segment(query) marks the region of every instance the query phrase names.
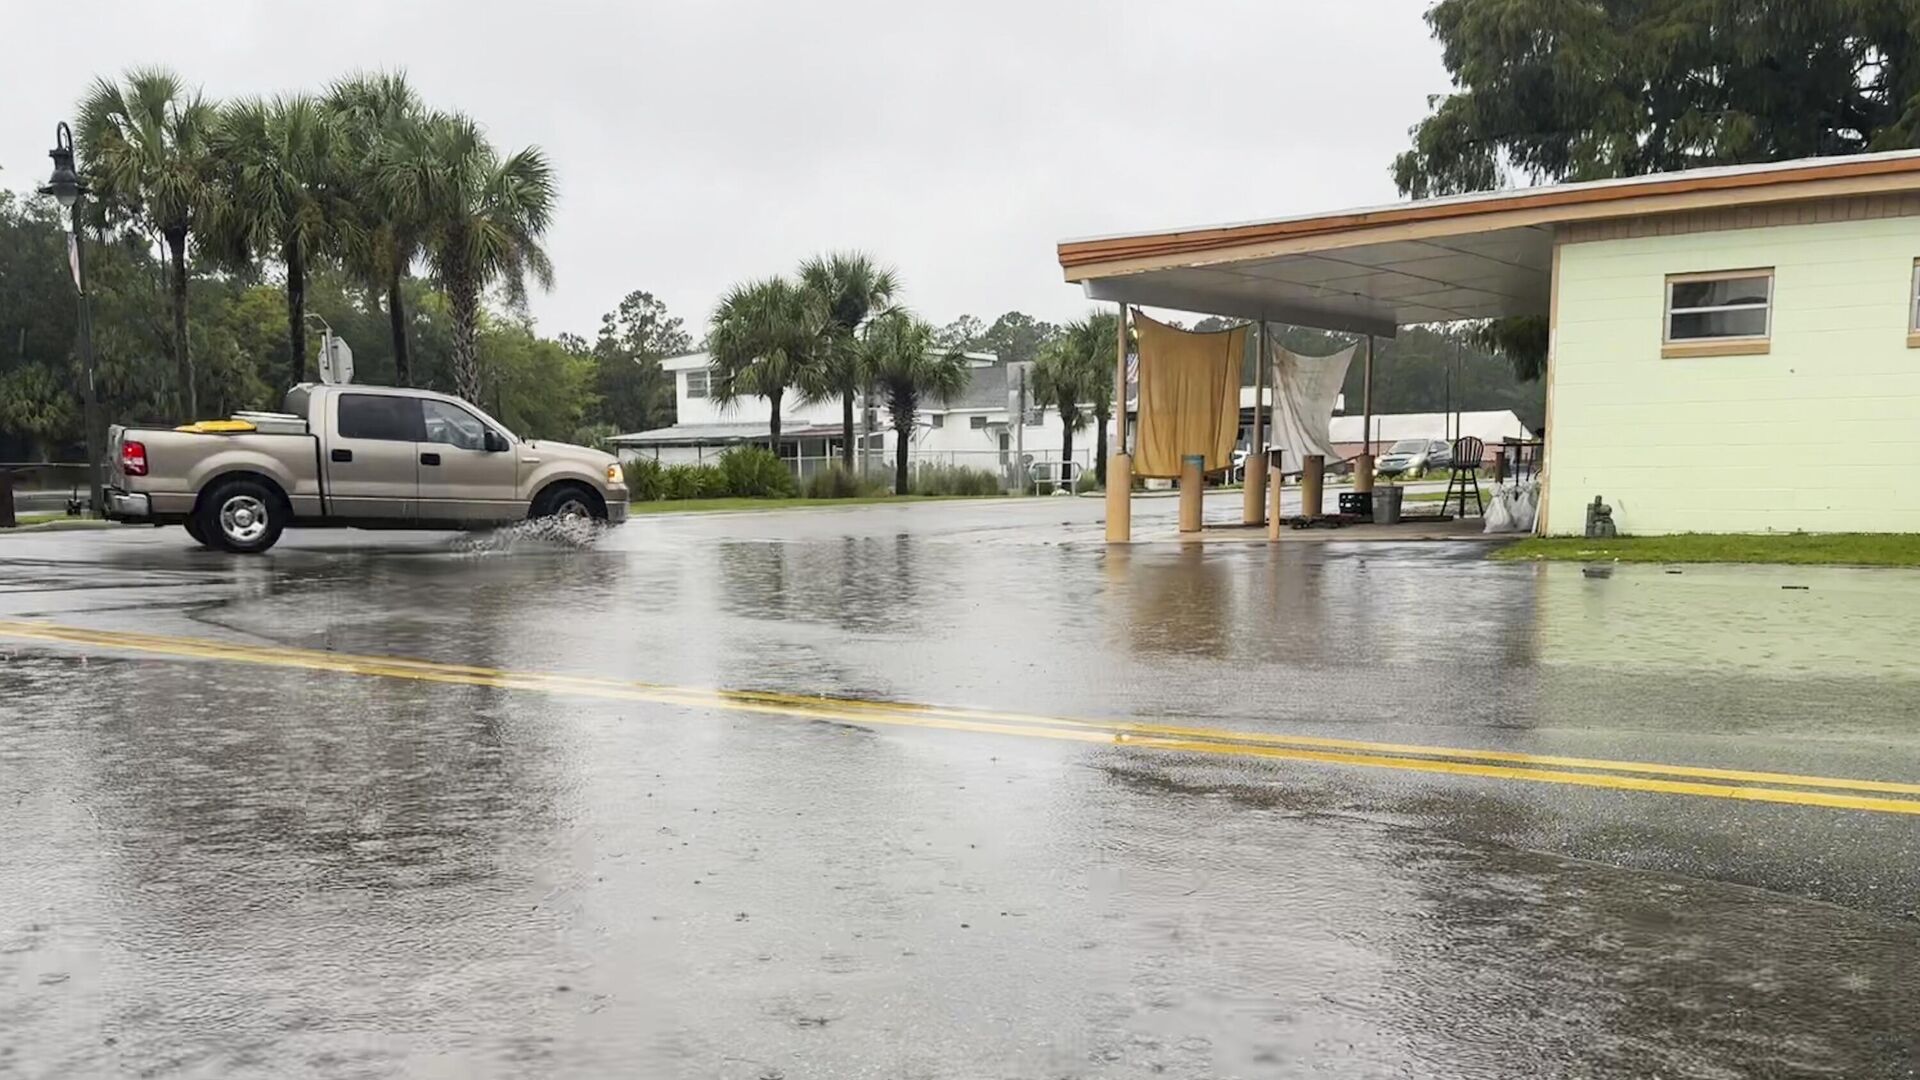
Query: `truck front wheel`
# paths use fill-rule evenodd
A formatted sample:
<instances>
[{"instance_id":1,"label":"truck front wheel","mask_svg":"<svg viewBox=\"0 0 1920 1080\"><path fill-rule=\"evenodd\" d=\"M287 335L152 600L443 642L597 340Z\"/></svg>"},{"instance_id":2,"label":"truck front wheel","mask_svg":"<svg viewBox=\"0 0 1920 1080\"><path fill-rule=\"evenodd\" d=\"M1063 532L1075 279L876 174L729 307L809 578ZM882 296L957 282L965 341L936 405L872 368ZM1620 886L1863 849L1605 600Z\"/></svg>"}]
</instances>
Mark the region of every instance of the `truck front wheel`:
<instances>
[{"instance_id":1,"label":"truck front wheel","mask_svg":"<svg viewBox=\"0 0 1920 1080\"><path fill-rule=\"evenodd\" d=\"M604 505L588 487L577 483L556 483L543 491L533 503L529 518L559 517L569 519L605 519L607 515Z\"/></svg>"},{"instance_id":2,"label":"truck front wheel","mask_svg":"<svg viewBox=\"0 0 1920 1080\"><path fill-rule=\"evenodd\" d=\"M236 479L220 483L202 499L196 513L199 531L210 545L234 553L258 553L266 551L276 543L284 527L287 512L275 492L255 480Z\"/></svg>"}]
</instances>

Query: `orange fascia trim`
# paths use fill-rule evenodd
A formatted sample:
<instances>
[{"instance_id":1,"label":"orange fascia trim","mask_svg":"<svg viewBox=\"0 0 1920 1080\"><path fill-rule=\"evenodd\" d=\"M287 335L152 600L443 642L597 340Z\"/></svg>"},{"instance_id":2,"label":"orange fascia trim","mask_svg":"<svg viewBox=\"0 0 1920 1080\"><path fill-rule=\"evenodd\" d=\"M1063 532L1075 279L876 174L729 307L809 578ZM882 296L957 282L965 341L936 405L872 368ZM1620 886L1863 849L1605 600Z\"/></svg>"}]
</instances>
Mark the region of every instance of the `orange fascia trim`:
<instances>
[{"instance_id":1,"label":"orange fascia trim","mask_svg":"<svg viewBox=\"0 0 1920 1080\"><path fill-rule=\"evenodd\" d=\"M1691 176L1682 172L1665 179L1588 188L1557 186L1518 190L1507 196L1461 201L1418 201L1387 208L1255 224L1163 232L1060 243L1056 248L1062 269L1113 261L1177 256L1272 241L1340 233L1359 229L1557 207L1580 207L1688 193L1756 191L1787 184L1920 173L1920 156L1873 160L1832 159L1795 168ZM1720 205L1735 206L1752 200L1735 197Z\"/></svg>"}]
</instances>

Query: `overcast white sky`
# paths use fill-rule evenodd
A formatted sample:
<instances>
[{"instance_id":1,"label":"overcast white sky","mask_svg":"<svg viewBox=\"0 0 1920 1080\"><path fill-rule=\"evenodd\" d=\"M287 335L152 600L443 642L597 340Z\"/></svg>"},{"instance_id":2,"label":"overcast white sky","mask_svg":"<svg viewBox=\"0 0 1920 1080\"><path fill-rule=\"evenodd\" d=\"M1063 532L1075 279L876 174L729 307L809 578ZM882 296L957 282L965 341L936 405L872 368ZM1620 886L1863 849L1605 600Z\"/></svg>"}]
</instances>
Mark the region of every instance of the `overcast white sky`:
<instances>
[{"instance_id":1,"label":"overcast white sky","mask_svg":"<svg viewBox=\"0 0 1920 1080\"><path fill-rule=\"evenodd\" d=\"M331 0L327 4L196 0L79 2L11 4L8 58L0 101L0 185L22 190L44 182L54 122L70 116L91 77L139 64L166 63L215 97L317 88L352 68L404 67L429 102L470 112L503 148L540 144L558 169L561 202L548 242L559 281L531 304L543 332L594 333L600 315L636 287L654 291L699 334L718 293L734 280L790 270L806 254L834 248L862 248L899 267L913 307L937 323L1017 309L1058 321L1086 310L1078 288L1062 283L1053 245L1060 239L1169 226L1246 220L1393 201L1388 165L1432 95L1448 88L1438 49L1420 18L1428 0L1075 2L1052 0L586 3L485 0Z\"/></svg>"}]
</instances>

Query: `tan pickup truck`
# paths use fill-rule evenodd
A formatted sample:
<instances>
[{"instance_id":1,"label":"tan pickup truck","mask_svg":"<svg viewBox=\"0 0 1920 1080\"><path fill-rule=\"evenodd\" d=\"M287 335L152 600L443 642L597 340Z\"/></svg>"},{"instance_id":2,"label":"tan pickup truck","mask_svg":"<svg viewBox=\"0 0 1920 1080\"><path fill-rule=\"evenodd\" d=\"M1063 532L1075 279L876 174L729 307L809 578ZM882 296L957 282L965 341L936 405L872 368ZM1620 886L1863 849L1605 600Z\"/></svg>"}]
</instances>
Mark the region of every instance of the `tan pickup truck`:
<instances>
[{"instance_id":1,"label":"tan pickup truck","mask_svg":"<svg viewBox=\"0 0 1920 1080\"><path fill-rule=\"evenodd\" d=\"M300 384L287 394L284 413L247 413L170 430L114 426L109 430L110 468L104 502L110 520L184 525L195 541L239 554L262 552L273 546L285 526L473 529L531 517L570 516L622 522L627 515L627 488L615 456L571 444L518 439L487 414L458 398L423 390L347 385Z\"/></svg>"}]
</instances>

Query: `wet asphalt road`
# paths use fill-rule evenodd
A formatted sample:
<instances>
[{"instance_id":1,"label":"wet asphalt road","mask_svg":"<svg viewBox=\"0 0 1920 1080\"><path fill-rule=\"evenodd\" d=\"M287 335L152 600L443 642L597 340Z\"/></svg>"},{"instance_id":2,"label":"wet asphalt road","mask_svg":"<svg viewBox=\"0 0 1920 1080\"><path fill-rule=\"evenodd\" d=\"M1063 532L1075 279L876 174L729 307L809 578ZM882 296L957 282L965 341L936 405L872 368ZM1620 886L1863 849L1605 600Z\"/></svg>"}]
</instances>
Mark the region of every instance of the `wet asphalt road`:
<instances>
[{"instance_id":1,"label":"wet asphalt road","mask_svg":"<svg viewBox=\"0 0 1920 1080\"><path fill-rule=\"evenodd\" d=\"M639 519L585 551L511 537L305 532L254 560L199 551L176 528L0 537L0 619L223 642L274 658L282 646L668 685L658 701L326 670L304 653L271 664L0 637L0 1076L538 1077L1915 1076L1920 1055L1920 815L1048 738L742 710L695 692L750 689L1294 736L1920 783L1920 575L1885 571L1625 567L1593 579L1576 567L1490 564L1473 545L1389 544L1103 548L1096 501L1056 499ZM1142 528L1174 513L1169 500L1140 503Z\"/></svg>"}]
</instances>

